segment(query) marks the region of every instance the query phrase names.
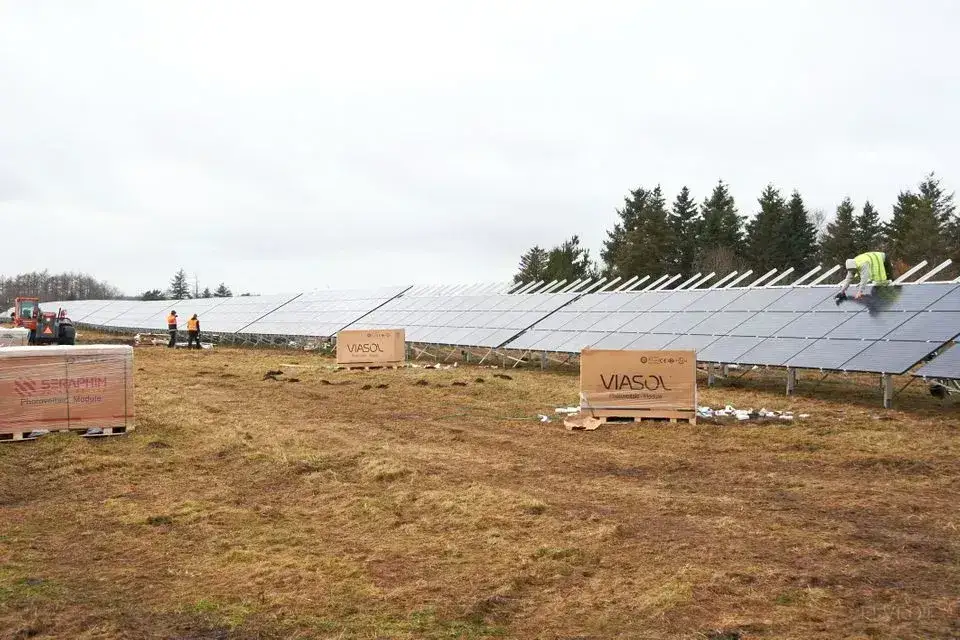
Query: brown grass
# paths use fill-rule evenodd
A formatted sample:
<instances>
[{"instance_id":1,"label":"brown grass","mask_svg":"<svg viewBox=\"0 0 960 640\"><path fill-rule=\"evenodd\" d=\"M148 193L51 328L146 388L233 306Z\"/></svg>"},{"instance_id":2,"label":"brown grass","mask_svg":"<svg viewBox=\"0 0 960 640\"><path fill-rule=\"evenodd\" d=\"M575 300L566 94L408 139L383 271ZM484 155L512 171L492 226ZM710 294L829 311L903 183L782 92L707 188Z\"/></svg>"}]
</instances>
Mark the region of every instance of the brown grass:
<instances>
[{"instance_id":1,"label":"brown grass","mask_svg":"<svg viewBox=\"0 0 960 640\"><path fill-rule=\"evenodd\" d=\"M808 395L783 397L780 376L762 377L701 390L701 402L805 411L813 417L790 424L608 425L595 432L567 432L559 421L541 425L535 416L577 401L576 372L511 371L512 380L495 379L491 370L466 367L450 371L333 372L330 360L288 352L217 349L202 354L145 347L136 351L138 428L127 436L91 440L65 435L0 448L0 638L700 638L947 638L960 636L960 436L960 413L951 403L943 407L916 384L899 397L897 410L882 411L876 389L851 379L829 379ZM271 368L285 371L276 381L261 379Z\"/></svg>"}]
</instances>

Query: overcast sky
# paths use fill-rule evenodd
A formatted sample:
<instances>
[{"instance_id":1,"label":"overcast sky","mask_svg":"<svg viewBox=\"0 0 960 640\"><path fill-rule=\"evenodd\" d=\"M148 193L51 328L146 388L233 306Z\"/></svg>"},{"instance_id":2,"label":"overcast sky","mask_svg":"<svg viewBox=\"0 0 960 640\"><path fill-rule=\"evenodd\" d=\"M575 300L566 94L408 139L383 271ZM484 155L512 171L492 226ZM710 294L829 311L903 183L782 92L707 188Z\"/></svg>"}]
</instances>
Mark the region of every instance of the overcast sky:
<instances>
[{"instance_id":1,"label":"overcast sky","mask_svg":"<svg viewBox=\"0 0 960 640\"><path fill-rule=\"evenodd\" d=\"M765 183L801 191L811 207L832 210L843 196L874 201L886 216L896 195L934 169L951 191L960 183L960 86L955 39L960 27L960 4L949 0L777 1L692 0L609 2L458 1L308 2L46 1L0 0L0 272L83 270L130 293L165 287L180 266L211 287L224 280L237 291L270 292L387 284L476 282L510 278L521 252L535 243L549 246L577 232L596 255L628 189L661 183L670 198L685 183L701 201L720 177L731 185L741 212L752 214Z\"/></svg>"}]
</instances>

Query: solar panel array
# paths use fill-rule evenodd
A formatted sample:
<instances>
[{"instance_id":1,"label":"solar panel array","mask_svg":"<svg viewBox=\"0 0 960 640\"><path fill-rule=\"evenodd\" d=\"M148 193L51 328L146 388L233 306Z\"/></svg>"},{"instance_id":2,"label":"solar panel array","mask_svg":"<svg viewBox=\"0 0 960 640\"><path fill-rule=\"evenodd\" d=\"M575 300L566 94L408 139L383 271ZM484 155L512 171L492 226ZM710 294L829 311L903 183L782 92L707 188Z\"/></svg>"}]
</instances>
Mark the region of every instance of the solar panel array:
<instances>
[{"instance_id":1,"label":"solar panel array","mask_svg":"<svg viewBox=\"0 0 960 640\"><path fill-rule=\"evenodd\" d=\"M906 371L960 334L960 285L952 283L929 283L879 288L861 302L852 299L835 305L834 286L706 289L630 292L515 294L478 292L476 288L459 295L402 287L192 300L176 302L86 301L44 304L65 307L74 321L83 325L142 330L164 330L166 314L176 305L182 320L197 312L204 332L275 336L333 336L341 329L405 328L409 342L441 345L568 353L577 353L584 347L612 349L695 349L702 362L873 372L898 374Z\"/></svg>"},{"instance_id":2,"label":"solar panel array","mask_svg":"<svg viewBox=\"0 0 960 640\"><path fill-rule=\"evenodd\" d=\"M445 296L415 295L396 298L352 325L353 329L405 328L407 341L444 345L494 348L502 345L555 310L569 304L578 295L555 293L523 295L500 294L471 296Z\"/></svg>"},{"instance_id":3,"label":"solar panel array","mask_svg":"<svg viewBox=\"0 0 960 640\"><path fill-rule=\"evenodd\" d=\"M512 348L541 351L576 352L586 347L610 349L696 349L699 361L708 362L886 373L902 373L960 333L960 290L956 284L935 283L884 288L868 298L870 305L851 300L836 305L833 287L698 290L633 293L610 293L588 294L544 320L508 345Z\"/></svg>"},{"instance_id":4,"label":"solar panel array","mask_svg":"<svg viewBox=\"0 0 960 640\"><path fill-rule=\"evenodd\" d=\"M317 336L325 337L334 336L337 332L406 291L408 287L394 287L369 290L339 291L321 290L305 293L277 306L276 311L265 314L238 330L247 333L264 335ZM229 314L229 307L217 310Z\"/></svg>"}]
</instances>

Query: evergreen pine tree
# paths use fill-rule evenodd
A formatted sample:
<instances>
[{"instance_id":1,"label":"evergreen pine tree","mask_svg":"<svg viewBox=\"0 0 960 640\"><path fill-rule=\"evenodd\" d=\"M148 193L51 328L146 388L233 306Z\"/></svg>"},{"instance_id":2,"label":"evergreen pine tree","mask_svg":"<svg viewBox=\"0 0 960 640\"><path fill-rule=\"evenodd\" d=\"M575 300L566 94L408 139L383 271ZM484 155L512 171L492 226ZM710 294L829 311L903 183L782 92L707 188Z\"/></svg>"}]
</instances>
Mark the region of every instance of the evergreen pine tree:
<instances>
[{"instance_id":1,"label":"evergreen pine tree","mask_svg":"<svg viewBox=\"0 0 960 640\"><path fill-rule=\"evenodd\" d=\"M954 221L956 210L953 193L947 194L941 186L941 182L932 171L918 187L918 194L922 202L931 209L940 225L946 225Z\"/></svg>"},{"instance_id":2,"label":"evergreen pine tree","mask_svg":"<svg viewBox=\"0 0 960 640\"><path fill-rule=\"evenodd\" d=\"M201 296L203 298L212 298L213 296L212 292L210 291L209 287L206 287L202 293Z\"/></svg>"},{"instance_id":3,"label":"evergreen pine tree","mask_svg":"<svg viewBox=\"0 0 960 640\"><path fill-rule=\"evenodd\" d=\"M821 243L821 258L826 266L843 265L845 260L859 254L857 242L858 229L856 228L854 214L855 208L849 197L843 200L836 210L836 214L833 220L827 224Z\"/></svg>"},{"instance_id":4,"label":"evergreen pine tree","mask_svg":"<svg viewBox=\"0 0 960 640\"><path fill-rule=\"evenodd\" d=\"M779 258L771 266L782 270L792 267L803 273L816 266L818 249L817 240L817 230L807 211L801 195L798 191L794 190L789 201L778 235L779 245Z\"/></svg>"},{"instance_id":5,"label":"evergreen pine tree","mask_svg":"<svg viewBox=\"0 0 960 640\"><path fill-rule=\"evenodd\" d=\"M170 298L176 300L181 300L190 298L190 286L185 271L181 268L171 280L170 291Z\"/></svg>"},{"instance_id":6,"label":"evergreen pine tree","mask_svg":"<svg viewBox=\"0 0 960 640\"><path fill-rule=\"evenodd\" d=\"M721 180L714 188L711 194L701 205L701 213L698 223L696 246L696 268L704 273L713 272L725 274L739 268L744 232L744 221L738 210L726 184Z\"/></svg>"},{"instance_id":7,"label":"evergreen pine tree","mask_svg":"<svg viewBox=\"0 0 960 640\"><path fill-rule=\"evenodd\" d=\"M632 235L637 226L650 194L646 189L638 188L630 192L629 196L624 198L624 207L615 211L621 220L615 224L613 229L607 232L608 237L604 242L601 251L601 259L604 265L604 272L607 277L619 276L625 279L632 276L623 270L629 270L629 242L628 237Z\"/></svg>"},{"instance_id":8,"label":"evergreen pine tree","mask_svg":"<svg viewBox=\"0 0 960 640\"><path fill-rule=\"evenodd\" d=\"M904 191L899 194L890 221L884 225L884 235L891 260L901 268L926 260L935 265L950 256L956 249L954 235L956 227L953 194L946 194L933 174L929 174L919 186L918 192Z\"/></svg>"},{"instance_id":9,"label":"evergreen pine tree","mask_svg":"<svg viewBox=\"0 0 960 640\"><path fill-rule=\"evenodd\" d=\"M140 295L140 299L144 301L149 301L162 300L166 299L164 293L158 289L149 290Z\"/></svg>"},{"instance_id":10,"label":"evergreen pine tree","mask_svg":"<svg viewBox=\"0 0 960 640\"><path fill-rule=\"evenodd\" d=\"M698 230L700 226L699 213L695 202L691 196L688 188L684 186L674 201L668 219L673 234L675 245L674 255L672 260L674 268L681 274L689 276L694 274L694 264L696 259Z\"/></svg>"},{"instance_id":11,"label":"evergreen pine tree","mask_svg":"<svg viewBox=\"0 0 960 640\"><path fill-rule=\"evenodd\" d=\"M783 244L779 236L784 227L784 220L787 215L787 206L779 190L769 183L759 198L760 210L747 224L746 244L747 252L746 260L755 273L760 274L765 273L772 268L780 266L784 261L780 253Z\"/></svg>"},{"instance_id":12,"label":"evergreen pine tree","mask_svg":"<svg viewBox=\"0 0 960 640\"><path fill-rule=\"evenodd\" d=\"M231 291L224 283L220 283L216 290L214 292L214 297L220 298L229 297L233 295Z\"/></svg>"},{"instance_id":13,"label":"evergreen pine tree","mask_svg":"<svg viewBox=\"0 0 960 640\"><path fill-rule=\"evenodd\" d=\"M552 249L547 255L546 265L541 279L547 282L565 280L569 282L579 279L593 278L597 276L597 271L590 258L588 249L581 247L579 237L575 235Z\"/></svg>"},{"instance_id":14,"label":"evergreen pine tree","mask_svg":"<svg viewBox=\"0 0 960 640\"><path fill-rule=\"evenodd\" d=\"M536 245L521 256L518 273L513 278L514 282L526 284L543 280L547 265L548 254L546 250Z\"/></svg>"},{"instance_id":15,"label":"evergreen pine tree","mask_svg":"<svg viewBox=\"0 0 960 640\"><path fill-rule=\"evenodd\" d=\"M672 271L675 252L675 238L668 219L666 201L659 185L651 190L638 189L631 192L631 197L625 199L626 205L623 210L618 210L621 220L608 235L601 253L605 266L605 273L609 276L617 276L627 279L635 275L648 275L655 277Z\"/></svg>"},{"instance_id":16,"label":"evergreen pine tree","mask_svg":"<svg viewBox=\"0 0 960 640\"><path fill-rule=\"evenodd\" d=\"M883 228L877 211L868 199L864 204L861 213L855 218L854 227L854 255L880 249L883 241Z\"/></svg>"}]
</instances>

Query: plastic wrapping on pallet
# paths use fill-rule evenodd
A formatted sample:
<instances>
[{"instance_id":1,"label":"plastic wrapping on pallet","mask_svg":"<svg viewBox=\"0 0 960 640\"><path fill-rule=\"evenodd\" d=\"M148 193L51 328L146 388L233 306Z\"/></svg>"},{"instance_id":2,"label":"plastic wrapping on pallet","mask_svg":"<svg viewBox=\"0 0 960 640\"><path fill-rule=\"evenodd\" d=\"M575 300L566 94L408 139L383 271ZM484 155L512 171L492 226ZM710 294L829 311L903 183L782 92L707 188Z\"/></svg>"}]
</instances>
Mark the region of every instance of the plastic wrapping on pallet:
<instances>
[{"instance_id":1,"label":"plastic wrapping on pallet","mask_svg":"<svg viewBox=\"0 0 960 640\"><path fill-rule=\"evenodd\" d=\"M133 429L134 405L133 348L125 345L81 346L10 347L0 349L0 434L22 434L39 431L53 431L71 429Z\"/></svg>"},{"instance_id":2,"label":"plastic wrapping on pallet","mask_svg":"<svg viewBox=\"0 0 960 640\"><path fill-rule=\"evenodd\" d=\"M10 329L0 327L0 347L23 346L27 346L29 339L29 330L22 328L14 328Z\"/></svg>"}]
</instances>

